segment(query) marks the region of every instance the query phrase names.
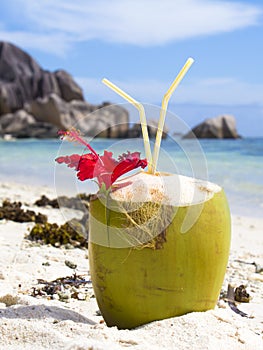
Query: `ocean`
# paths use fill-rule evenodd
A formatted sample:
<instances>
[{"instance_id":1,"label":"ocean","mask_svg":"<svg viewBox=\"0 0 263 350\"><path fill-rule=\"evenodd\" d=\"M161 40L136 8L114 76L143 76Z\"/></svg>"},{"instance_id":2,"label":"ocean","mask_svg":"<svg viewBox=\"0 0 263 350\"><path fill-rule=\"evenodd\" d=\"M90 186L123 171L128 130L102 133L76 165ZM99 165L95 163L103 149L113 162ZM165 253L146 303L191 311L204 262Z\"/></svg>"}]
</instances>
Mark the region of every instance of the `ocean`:
<instances>
[{"instance_id":1,"label":"ocean","mask_svg":"<svg viewBox=\"0 0 263 350\"><path fill-rule=\"evenodd\" d=\"M162 142L158 166L158 170L192 176L217 183L225 189L232 214L262 217L263 211L263 138L245 138L234 140L183 140L179 137L169 137ZM23 139L11 141L0 140L0 181L55 187L58 195L65 194L69 195L79 192L95 192L97 188L95 183L91 181L79 182L74 171L63 165L56 165L54 159L59 155L63 155L84 152L83 147L66 141L52 140ZM142 140L138 139L95 139L90 141L94 149L100 154L106 149L112 151L116 157L127 151L141 151L143 157L144 151Z\"/></svg>"}]
</instances>

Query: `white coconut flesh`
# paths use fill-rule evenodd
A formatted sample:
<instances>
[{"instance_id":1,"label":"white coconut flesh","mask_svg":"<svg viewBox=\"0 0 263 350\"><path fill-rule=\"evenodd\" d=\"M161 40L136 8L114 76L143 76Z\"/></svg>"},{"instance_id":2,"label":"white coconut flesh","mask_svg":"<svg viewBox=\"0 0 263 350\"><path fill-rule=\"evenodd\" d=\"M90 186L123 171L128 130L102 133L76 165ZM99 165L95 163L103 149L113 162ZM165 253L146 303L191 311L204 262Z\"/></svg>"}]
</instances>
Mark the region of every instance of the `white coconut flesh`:
<instances>
[{"instance_id":1,"label":"white coconut flesh","mask_svg":"<svg viewBox=\"0 0 263 350\"><path fill-rule=\"evenodd\" d=\"M127 177L122 178L115 182L116 189L111 194L111 199L118 201L138 203L147 202L155 202L175 206L188 206L202 203L211 199L214 195L222 190L221 187L213 183L186 176L175 174L162 173L157 175L150 174L142 171Z\"/></svg>"}]
</instances>

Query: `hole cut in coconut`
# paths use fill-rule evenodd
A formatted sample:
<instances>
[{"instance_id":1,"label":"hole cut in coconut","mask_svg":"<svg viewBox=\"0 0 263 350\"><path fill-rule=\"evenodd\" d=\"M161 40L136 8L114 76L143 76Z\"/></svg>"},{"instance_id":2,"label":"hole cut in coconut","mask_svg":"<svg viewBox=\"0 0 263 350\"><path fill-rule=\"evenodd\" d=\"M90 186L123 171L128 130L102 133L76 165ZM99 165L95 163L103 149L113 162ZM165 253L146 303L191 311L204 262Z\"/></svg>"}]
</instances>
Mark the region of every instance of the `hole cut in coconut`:
<instances>
[{"instance_id":1,"label":"hole cut in coconut","mask_svg":"<svg viewBox=\"0 0 263 350\"><path fill-rule=\"evenodd\" d=\"M92 226L92 242L106 246L118 248L136 247L138 249L149 247L153 249L160 249L166 241L166 230L174 219L179 208L184 207L183 213L178 226L178 232L185 233L195 224L201 214L204 203L213 197L215 193L221 190L220 187L212 183L192 178L174 174L154 175L143 172L141 172L116 182L117 185L124 182L128 185L115 189L112 192L98 195L97 200L101 203L96 205L96 210L94 209L91 214Z\"/></svg>"}]
</instances>

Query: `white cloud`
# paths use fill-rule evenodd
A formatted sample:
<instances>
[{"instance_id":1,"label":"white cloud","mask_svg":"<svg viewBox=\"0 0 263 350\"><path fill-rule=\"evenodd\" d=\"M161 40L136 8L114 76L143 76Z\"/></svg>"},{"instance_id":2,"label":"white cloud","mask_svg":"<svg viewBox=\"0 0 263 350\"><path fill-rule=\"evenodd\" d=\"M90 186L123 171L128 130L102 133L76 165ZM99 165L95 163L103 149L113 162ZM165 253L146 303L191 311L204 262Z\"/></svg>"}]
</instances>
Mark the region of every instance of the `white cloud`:
<instances>
[{"instance_id":1,"label":"white cloud","mask_svg":"<svg viewBox=\"0 0 263 350\"><path fill-rule=\"evenodd\" d=\"M40 34L53 44L53 37L60 36L61 45L54 45L53 50L59 53L66 51L72 42L98 39L106 42L132 44L140 46L154 46L189 38L231 31L258 24L262 12L261 8L254 5L228 1L194 0L112 0L99 0L95 1L81 0L74 2L70 0L43 1L27 0L16 0L16 3L20 1L23 20L26 25L24 34L28 35L27 48L31 45L30 35ZM46 48L39 44L39 50Z\"/></svg>"},{"instance_id":2,"label":"white cloud","mask_svg":"<svg viewBox=\"0 0 263 350\"><path fill-rule=\"evenodd\" d=\"M255 104L263 106L263 84L250 84L231 78L210 78L203 80L198 80L183 82L181 84L174 93L170 101L172 103L195 103L207 105L211 104L222 105L244 105ZM140 102L151 103L160 105L164 94L170 86L171 82L167 82L151 80L135 80L133 81L113 81L115 84ZM94 103L99 103L102 101L111 101L117 103L126 102L98 80L91 78L77 78L78 83L83 87L87 100Z\"/></svg>"},{"instance_id":3,"label":"white cloud","mask_svg":"<svg viewBox=\"0 0 263 350\"><path fill-rule=\"evenodd\" d=\"M6 41L11 42L17 45L23 49L25 48L38 49L44 52L51 53L59 56L63 56L69 50L70 46L68 40L64 35L60 34L56 34L51 36L43 34L35 33L31 32L15 31L8 31L4 29L0 30L0 37L2 41Z\"/></svg>"}]
</instances>

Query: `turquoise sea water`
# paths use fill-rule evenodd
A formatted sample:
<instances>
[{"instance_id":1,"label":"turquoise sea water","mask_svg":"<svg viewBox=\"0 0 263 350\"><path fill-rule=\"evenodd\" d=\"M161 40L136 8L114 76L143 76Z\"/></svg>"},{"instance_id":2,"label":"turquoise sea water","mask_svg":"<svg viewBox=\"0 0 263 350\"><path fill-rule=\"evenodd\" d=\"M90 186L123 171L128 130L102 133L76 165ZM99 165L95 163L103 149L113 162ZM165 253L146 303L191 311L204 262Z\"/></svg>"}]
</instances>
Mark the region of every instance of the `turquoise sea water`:
<instances>
[{"instance_id":1,"label":"turquoise sea water","mask_svg":"<svg viewBox=\"0 0 263 350\"><path fill-rule=\"evenodd\" d=\"M162 142L159 163L159 170L180 173L186 175L199 177L217 183L223 187L227 195L232 213L236 214L263 217L263 138L247 138L236 140L206 140L194 141L168 138ZM96 191L96 185L90 181L81 183L76 180L75 172L63 165L55 166L54 159L60 154L83 153L83 148L74 144L57 140L40 140L26 139L28 140L0 141L0 182L15 182L54 187L54 180L58 194L71 194L78 191ZM112 150L115 156L128 150L132 151L139 150L143 153L143 145L141 140L135 139L122 140L94 139L91 143L98 153L102 153L104 149Z\"/></svg>"}]
</instances>

